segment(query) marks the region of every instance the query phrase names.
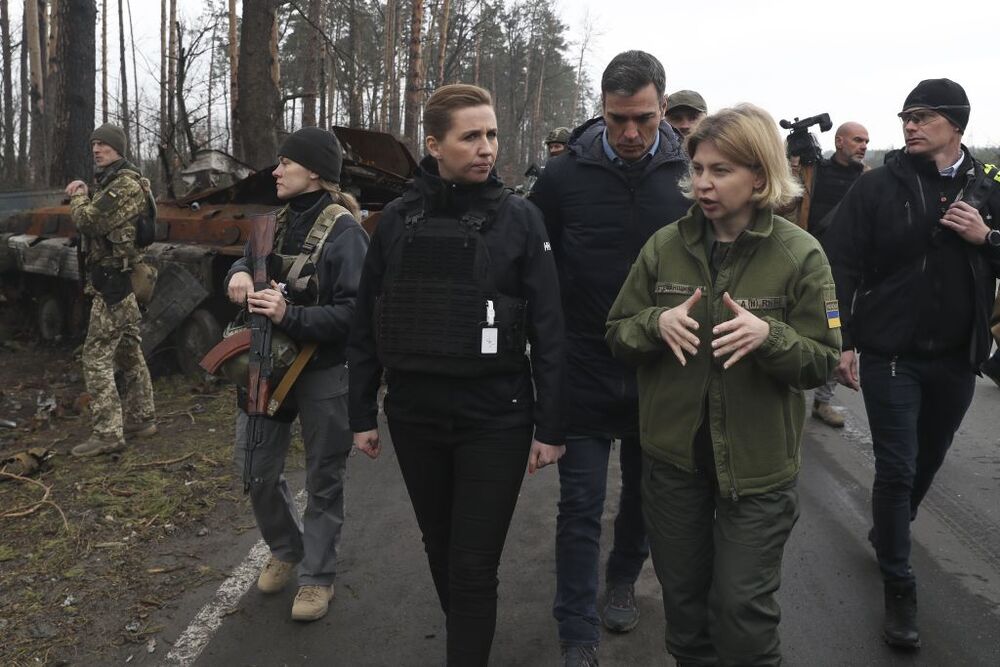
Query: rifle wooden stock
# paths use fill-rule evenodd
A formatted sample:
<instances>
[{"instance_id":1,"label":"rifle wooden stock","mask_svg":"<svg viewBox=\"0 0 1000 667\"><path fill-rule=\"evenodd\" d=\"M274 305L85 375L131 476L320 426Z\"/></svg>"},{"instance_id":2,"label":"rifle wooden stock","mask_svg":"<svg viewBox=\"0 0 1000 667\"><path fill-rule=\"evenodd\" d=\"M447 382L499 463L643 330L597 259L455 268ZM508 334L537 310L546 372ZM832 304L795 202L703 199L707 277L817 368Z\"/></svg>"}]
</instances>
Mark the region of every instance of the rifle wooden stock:
<instances>
[{"instance_id":1,"label":"rifle wooden stock","mask_svg":"<svg viewBox=\"0 0 1000 667\"><path fill-rule=\"evenodd\" d=\"M243 329L217 343L203 358L199 363L200 367L210 374L217 375L222 364L232 358L249 350L251 335L249 329Z\"/></svg>"}]
</instances>

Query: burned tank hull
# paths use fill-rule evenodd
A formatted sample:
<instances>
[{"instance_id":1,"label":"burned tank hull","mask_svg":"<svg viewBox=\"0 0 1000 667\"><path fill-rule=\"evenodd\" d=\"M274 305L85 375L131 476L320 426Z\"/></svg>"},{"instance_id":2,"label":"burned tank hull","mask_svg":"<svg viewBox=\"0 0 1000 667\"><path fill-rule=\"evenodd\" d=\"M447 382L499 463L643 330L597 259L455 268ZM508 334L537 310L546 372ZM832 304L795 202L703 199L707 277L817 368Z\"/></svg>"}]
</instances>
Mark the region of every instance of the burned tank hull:
<instances>
[{"instance_id":1,"label":"burned tank hull","mask_svg":"<svg viewBox=\"0 0 1000 667\"><path fill-rule=\"evenodd\" d=\"M250 233L250 216L280 207L270 166L229 186L191 193L175 200L158 201L156 240L146 251L147 261L159 270L156 289L143 320L143 349L148 357L171 358L184 372L199 373L197 362L220 338L224 325L236 315L236 307L226 299L223 290L224 279L233 262L242 255ZM84 297L78 236L66 204L24 210L0 220L0 307L19 324L29 324L41 339L84 336L89 300ZM356 196L364 212L363 224L370 234L384 205L401 194L416 165L406 148L391 135L355 129L334 128L346 150L341 186Z\"/></svg>"}]
</instances>

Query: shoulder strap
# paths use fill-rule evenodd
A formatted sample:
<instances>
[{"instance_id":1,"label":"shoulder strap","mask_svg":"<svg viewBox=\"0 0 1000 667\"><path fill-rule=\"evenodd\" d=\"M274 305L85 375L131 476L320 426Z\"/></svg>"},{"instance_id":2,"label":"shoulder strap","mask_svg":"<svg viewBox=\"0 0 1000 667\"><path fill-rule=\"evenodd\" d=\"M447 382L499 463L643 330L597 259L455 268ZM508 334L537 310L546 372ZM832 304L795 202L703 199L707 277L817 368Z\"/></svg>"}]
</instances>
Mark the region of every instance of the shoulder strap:
<instances>
[{"instance_id":1,"label":"shoulder strap","mask_svg":"<svg viewBox=\"0 0 1000 667\"><path fill-rule=\"evenodd\" d=\"M499 210L513 192L505 186L491 190L475 207L469 209L461 219L461 225L478 232L485 231L494 221Z\"/></svg>"},{"instance_id":2,"label":"shoulder strap","mask_svg":"<svg viewBox=\"0 0 1000 667\"><path fill-rule=\"evenodd\" d=\"M334 227L336 221L344 215L350 215L349 211L344 207L338 204L331 204L322 211L314 222L304 241L300 252L293 262L286 278L286 283L296 291L304 291L312 274L308 276L300 277L301 272L308 263L316 264L325 242Z\"/></svg>"}]
</instances>

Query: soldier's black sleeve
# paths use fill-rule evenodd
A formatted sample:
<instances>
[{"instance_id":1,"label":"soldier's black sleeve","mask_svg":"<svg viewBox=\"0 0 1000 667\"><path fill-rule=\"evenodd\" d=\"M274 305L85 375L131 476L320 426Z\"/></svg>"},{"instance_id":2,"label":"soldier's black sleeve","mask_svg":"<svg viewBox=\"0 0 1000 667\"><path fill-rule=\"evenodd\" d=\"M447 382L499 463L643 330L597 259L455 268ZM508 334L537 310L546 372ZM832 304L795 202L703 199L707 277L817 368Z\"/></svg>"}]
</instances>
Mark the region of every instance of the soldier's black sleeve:
<instances>
[{"instance_id":1,"label":"soldier's black sleeve","mask_svg":"<svg viewBox=\"0 0 1000 667\"><path fill-rule=\"evenodd\" d=\"M555 253L560 252L562 231L562 224L559 206L559 197L557 191L557 184L561 171L563 159L553 159L548 162L546 167L535 183L527 198L541 211L549 241Z\"/></svg>"},{"instance_id":2,"label":"soldier's black sleeve","mask_svg":"<svg viewBox=\"0 0 1000 667\"><path fill-rule=\"evenodd\" d=\"M330 238L325 242L317 268L320 290L318 304L307 306L288 304L283 318L279 326L296 341L315 341L324 343L345 344L354 319L355 301L364 261L369 245L367 234L357 222L345 215L336 224Z\"/></svg>"}]
</instances>

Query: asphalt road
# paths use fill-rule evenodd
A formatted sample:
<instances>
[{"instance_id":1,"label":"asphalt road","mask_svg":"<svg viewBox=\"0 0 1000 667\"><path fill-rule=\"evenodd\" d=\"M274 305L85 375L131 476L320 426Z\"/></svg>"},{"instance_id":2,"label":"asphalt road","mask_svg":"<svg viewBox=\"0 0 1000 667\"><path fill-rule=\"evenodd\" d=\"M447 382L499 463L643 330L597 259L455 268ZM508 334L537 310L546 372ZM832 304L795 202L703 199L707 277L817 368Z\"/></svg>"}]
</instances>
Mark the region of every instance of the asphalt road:
<instances>
[{"instance_id":1,"label":"asphalt road","mask_svg":"<svg viewBox=\"0 0 1000 667\"><path fill-rule=\"evenodd\" d=\"M914 525L914 565L919 581L919 602L923 649L911 655L892 652L881 642L882 590L878 570L865 536L869 526L869 492L873 471L870 442L861 397L839 387L836 398L848 412L848 427L837 431L810 420L806 431L800 483L801 517L786 550L781 592L783 647L786 665L922 665L933 666L1000 665L1000 389L980 379L974 403L950 455ZM263 596L252 587L244 596L230 590L221 604L215 590L195 591L165 619L164 640L186 646L166 658L166 649L134 660L132 664L260 665L413 666L444 665L444 627L422 550L420 538L391 447L386 447L378 462L357 455L350 460L347 505L336 597L326 619L303 625L288 619L295 587L275 596ZM491 664L501 666L557 665L560 661L555 625L550 613L554 589L553 547L557 490L557 470L549 468L525 480L501 567L499 617ZM643 620L629 635L605 636L601 649L601 665L672 665L662 646L663 617L657 582L648 562L636 587ZM215 596L219 628L202 629L203 640L190 645L189 622ZM244 559L256 537L250 530L217 557L228 572ZM604 518L607 545L615 500L610 501ZM619 479L616 465L611 480Z\"/></svg>"}]
</instances>

